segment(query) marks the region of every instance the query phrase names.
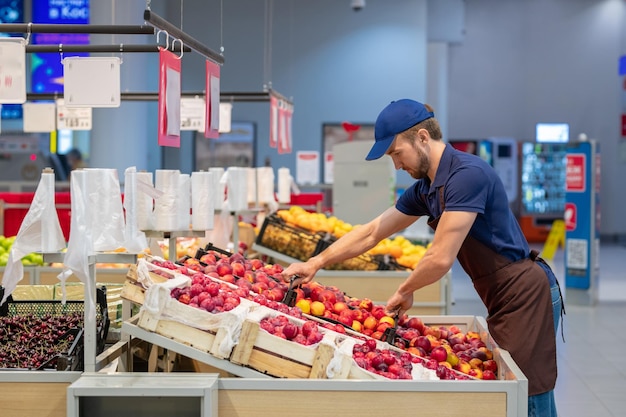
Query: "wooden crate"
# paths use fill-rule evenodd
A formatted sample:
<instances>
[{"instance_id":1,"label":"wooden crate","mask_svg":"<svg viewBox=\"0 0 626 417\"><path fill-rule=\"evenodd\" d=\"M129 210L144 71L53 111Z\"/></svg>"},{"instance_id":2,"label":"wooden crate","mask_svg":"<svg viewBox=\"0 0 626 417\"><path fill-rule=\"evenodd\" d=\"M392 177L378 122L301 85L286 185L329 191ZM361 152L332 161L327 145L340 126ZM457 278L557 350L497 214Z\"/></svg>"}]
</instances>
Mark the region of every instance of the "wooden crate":
<instances>
[{"instance_id":1,"label":"wooden crate","mask_svg":"<svg viewBox=\"0 0 626 417\"><path fill-rule=\"evenodd\" d=\"M234 348L230 360L233 363L249 367L275 377L288 378L327 379L326 370L335 353L334 346L320 342L315 346L305 346L293 341L286 340L270 334L260 329L258 322L246 319L243 323L240 337L238 343ZM335 378L345 378L349 370L349 364L345 364L345 371L336 374Z\"/></svg>"},{"instance_id":2,"label":"wooden crate","mask_svg":"<svg viewBox=\"0 0 626 417\"><path fill-rule=\"evenodd\" d=\"M213 330L202 330L188 325L174 319L165 319L154 316L146 310L142 310L139 314L139 319L137 325L145 330L150 331L196 349L210 354L218 358L225 358L229 356L230 352L225 355L220 353L219 345L227 335L227 330L223 327L217 328ZM191 309L194 307L185 306ZM220 313L224 315L229 313Z\"/></svg>"},{"instance_id":3,"label":"wooden crate","mask_svg":"<svg viewBox=\"0 0 626 417\"><path fill-rule=\"evenodd\" d=\"M146 290L138 280L137 271L137 265L131 265L127 272L125 281L121 293L121 298L139 305L143 305L145 298L145 292ZM150 279L155 283L159 283L166 282L168 278L149 271Z\"/></svg>"}]
</instances>

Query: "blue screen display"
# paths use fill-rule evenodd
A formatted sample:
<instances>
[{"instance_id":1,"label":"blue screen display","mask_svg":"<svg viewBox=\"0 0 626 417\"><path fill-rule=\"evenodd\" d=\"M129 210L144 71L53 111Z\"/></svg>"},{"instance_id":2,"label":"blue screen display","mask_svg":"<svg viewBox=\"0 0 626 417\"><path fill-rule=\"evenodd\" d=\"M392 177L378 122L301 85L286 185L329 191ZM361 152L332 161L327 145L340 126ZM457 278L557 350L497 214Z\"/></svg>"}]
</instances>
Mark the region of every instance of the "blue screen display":
<instances>
[{"instance_id":1,"label":"blue screen display","mask_svg":"<svg viewBox=\"0 0 626 417\"><path fill-rule=\"evenodd\" d=\"M33 0L32 7L33 23L48 24L89 24L89 0ZM31 54L31 79L32 91L38 93L63 93L63 71L62 58L70 56L88 56L88 53L63 53L61 49L59 53L43 53ZM33 35L32 40L34 44L58 45L67 44L89 44L89 34L70 34L41 33Z\"/></svg>"}]
</instances>

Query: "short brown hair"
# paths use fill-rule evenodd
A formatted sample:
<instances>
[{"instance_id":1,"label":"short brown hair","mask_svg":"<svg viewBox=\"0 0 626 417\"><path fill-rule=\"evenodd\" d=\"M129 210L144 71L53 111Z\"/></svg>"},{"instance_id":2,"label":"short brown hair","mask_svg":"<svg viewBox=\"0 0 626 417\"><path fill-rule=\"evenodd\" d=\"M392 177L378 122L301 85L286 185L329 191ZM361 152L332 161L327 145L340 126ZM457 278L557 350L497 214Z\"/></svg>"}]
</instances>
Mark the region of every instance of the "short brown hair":
<instances>
[{"instance_id":1,"label":"short brown hair","mask_svg":"<svg viewBox=\"0 0 626 417\"><path fill-rule=\"evenodd\" d=\"M430 137L435 140L442 140L442 134L440 126L438 120L433 117L425 120L413 126L405 131L404 134L412 139L416 137L417 131L421 129L426 129L429 133ZM430 112L434 112L433 108L428 104L424 104L425 108Z\"/></svg>"}]
</instances>

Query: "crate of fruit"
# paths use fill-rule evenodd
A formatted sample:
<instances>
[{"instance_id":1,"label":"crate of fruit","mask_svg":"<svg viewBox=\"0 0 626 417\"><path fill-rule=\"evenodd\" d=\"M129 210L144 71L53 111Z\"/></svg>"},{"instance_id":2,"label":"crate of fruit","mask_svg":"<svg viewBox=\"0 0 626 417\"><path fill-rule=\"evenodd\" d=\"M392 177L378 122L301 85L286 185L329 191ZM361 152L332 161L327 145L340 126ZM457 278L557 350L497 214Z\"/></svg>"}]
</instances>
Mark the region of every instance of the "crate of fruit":
<instances>
[{"instance_id":1,"label":"crate of fruit","mask_svg":"<svg viewBox=\"0 0 626 417\"><path fill-rule=\"evenodd\" d=\"M240 331L241 325L249 309L257 304L241 296L230 285L207 279L205 284L191 284L178 277L161 284L155 284L146 290L144 303L141 308L137 325L143 329L164 336L222 359L229 357Z\"/></svg>"},{"instance_id":2,"label":"crate of fruit","mask_svg":"<svg viewBox=\"0 0 626 417\"><path fill-rule=\"evenodd\" d=\"M84 300L68 300L64 303L60 300L16 300L10 295L7 300L0 308L0 368L72 371L83 369L83 338ZM110 323L106 295L106 287L97 288L97 302L96 315L97 331L96 349L100 354L104 349ZM4 291L0 286L0 299Z\"/></svg>"},{"instance_id":3,"label":"crate of fruit","mask_svg":"<svg viewBox=\"0 0 626 417\"><path fill-rule=\"evenodd\" d=\"M327 233L323 232L312 232L297 226L288 223L275 214L266 217L257 237L256 244L260 245L267 248L299 260L305 261L314 256L319 242L324 239Z\"/></svg>"},{"instance_id":4,"label":"crate of fruit","mask_svg":"<svg viewBox=\"0 0 626 417\"><path fill-rule=\"evenodd\" d=\"M250 313L243 323L238 341L229 360L235 364L245 366L274 377L283 378L322 379L346 378L350 368L349 358L338 351L336 346L337 340L349 337L325 328L317 321L294 317L260 305Z\"/></svg>"}]
</instances>

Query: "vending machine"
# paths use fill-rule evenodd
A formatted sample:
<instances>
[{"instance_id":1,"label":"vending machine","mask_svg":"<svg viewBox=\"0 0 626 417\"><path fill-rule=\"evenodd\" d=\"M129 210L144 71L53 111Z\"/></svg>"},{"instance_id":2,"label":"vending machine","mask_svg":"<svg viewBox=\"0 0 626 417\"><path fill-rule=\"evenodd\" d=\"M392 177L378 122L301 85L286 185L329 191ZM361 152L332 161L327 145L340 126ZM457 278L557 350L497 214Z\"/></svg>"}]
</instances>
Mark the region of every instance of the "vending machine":
<instances>
[{"instance_id":1,"label":"vending machine","mask_svg":"<svg viewBox=\"0 0 626 417\"><path fill-rule=\"evenodd\" d=\"M543 243L547 238L554 220L563 219L565 200L566 155L567 143L551 143L521 142L521 166L519 222L524 234L529 242Z\"/></svg>"},{"instance_id":2,"label":"vending machine","mask_svg":"<svg viewBox=\"0 0 626 417\"><path fill-rule=\"evenodd\" d=\"M566 296L568 300L578 304L593 305L597 300L599 267L600 203L600 159L599 144L593 140L577 142L568 147L566 157L565 201L564 213L565 233L565 272Z\"/></svg>"}]
</instances>

